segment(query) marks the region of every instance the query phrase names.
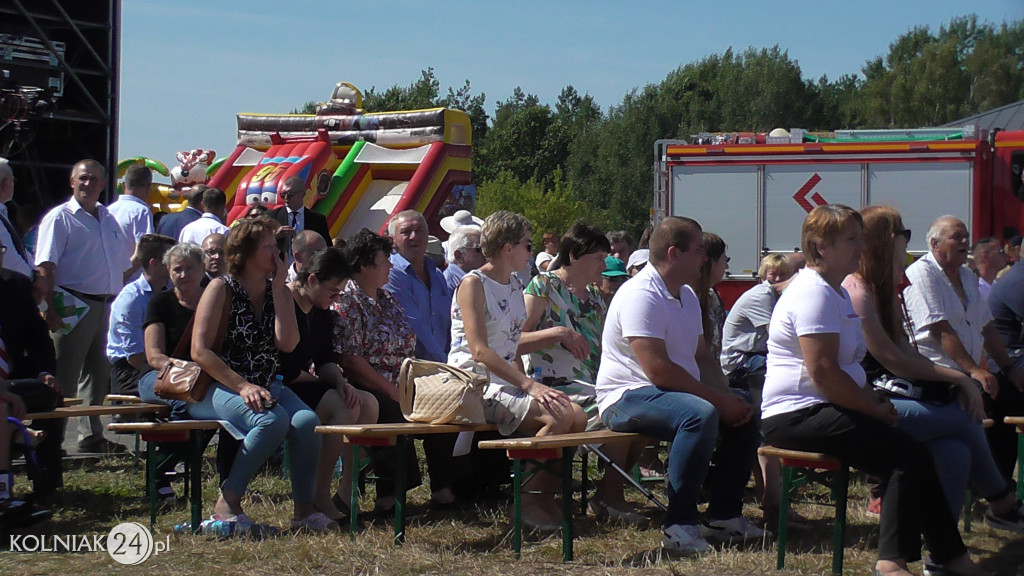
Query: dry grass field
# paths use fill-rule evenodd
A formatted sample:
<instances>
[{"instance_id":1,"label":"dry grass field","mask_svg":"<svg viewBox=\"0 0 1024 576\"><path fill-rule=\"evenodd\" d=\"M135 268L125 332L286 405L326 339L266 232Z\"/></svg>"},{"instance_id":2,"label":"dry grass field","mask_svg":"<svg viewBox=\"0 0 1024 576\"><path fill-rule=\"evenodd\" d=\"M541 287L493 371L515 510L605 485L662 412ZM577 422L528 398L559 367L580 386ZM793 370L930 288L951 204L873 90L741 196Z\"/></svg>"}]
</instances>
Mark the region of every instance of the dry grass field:
<instances>
[{"instance_id":1,"label":"dry grass field","mask_svg":"<svg viewBox=\"0 0 1024 576\"><path fill-rule=\"evenodd\" d=\"M742 548L723 549L697 560L663 558L659 551L661 513L634 490L627 495L652 522L638 529L596 523L592 518L577 518L574 562L562 564L560 536L527 537L520 560L513 559L508 501L500 501L452 512L433 512L427 508L428 489L420 486L408 495L413 518L408 522L406 545L392 546L392 526L385 520L368 521L352 543L347 534L311 535L287 533L259 541L246 538L222 540L206 536L179 536L172 533L172 525L189 519L188 505L182 500L159 515L154 539L170 541L170 549L138 566L121 566L104 553L11 553L9 535L0 536L0 575L141 574L267 574L498 575L569 574L590 576L640 574L647 576L692 575L828 574L831 563L831 509L802 503L797 509L812 520L808 527L791 531L785 572L775 572L776 543L760 543ZM55 535L105 535L119 522L136 521L148 526L148 507L143 495L142 463L126 457L71 461L62 506L52 521L19 533ZM981 523L982 504L975 505L973 530L965 536L973 555L989 568L1005 575L1024 576L1024 539L991 530ZM852 487L844 573L870 575L877 536L877 518L864 514L865 489L858 478ZM285 528L291 512L288 483L278 473L261 473L250 486L259 496L248 500L246 510L255 519ZM204 475L204 504L207 515L216 495L215 474L209 457ZM744 512L758 523L761 519L760 509L751 503ZM825 500L824 490L806 490L810 499ZM364 497L363 510L372 509L372 483L369 496ZM651 485L664 498L662 488Z\"/></svg>"}]
</instances>

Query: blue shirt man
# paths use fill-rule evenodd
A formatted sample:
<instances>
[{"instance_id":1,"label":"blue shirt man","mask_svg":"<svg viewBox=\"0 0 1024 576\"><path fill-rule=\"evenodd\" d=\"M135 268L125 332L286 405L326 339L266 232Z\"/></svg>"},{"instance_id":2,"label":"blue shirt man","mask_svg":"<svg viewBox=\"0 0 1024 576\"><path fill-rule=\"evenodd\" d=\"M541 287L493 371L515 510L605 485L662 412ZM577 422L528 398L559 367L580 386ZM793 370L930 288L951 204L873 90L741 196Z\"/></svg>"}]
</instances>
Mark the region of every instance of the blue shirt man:
<instances>
[{"instance_id":1,"label":"blue shirt man","mask_svg":"<svg viewBox=\"0 0 1024 576\"><path fill-rule=\"evenodd\" d=\"M165 252L174 244L174 240L168 237L146 234L139 241L138 253L143 265L143 275L123 288L112 303L107 336L106 355L112 366L112 383L116 393L137 394L139 377L150 370L145 353L143 324L148 303L153 293L164 289L168 283L169 271L162 261Z\"/></svg>"},{"instance_id":2,"label":"blue shirt man","mask_svg":"<svg viewBox=\"0 0 1024 576\"><path fill-rule=\"evenodd\" d=\"M386 288L401 305L417 338L416 357L421 359L446 362L450 346L451 312L451 292L442 273L431 260L425 257L428 242L427 225L422 215L414 211L404 211L394 216L388 226L389 233L395 241L396 253L390 257L393 265Z\"/></svg>"}]
</instances>

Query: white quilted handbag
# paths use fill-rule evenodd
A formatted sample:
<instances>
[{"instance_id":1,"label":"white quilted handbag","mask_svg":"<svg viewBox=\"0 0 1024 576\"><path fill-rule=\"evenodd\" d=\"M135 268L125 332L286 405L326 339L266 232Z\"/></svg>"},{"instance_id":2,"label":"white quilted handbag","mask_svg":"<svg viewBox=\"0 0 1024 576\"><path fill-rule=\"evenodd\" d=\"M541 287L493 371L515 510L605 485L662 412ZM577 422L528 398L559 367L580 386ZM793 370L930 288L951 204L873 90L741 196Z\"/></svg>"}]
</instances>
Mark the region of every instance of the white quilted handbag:
<instances>
[{"instance_id":1,"label":"white quilted handbag","mask_svg":"<svg viewBox=\"0 0 1024 576\"><path fill-rule=\"evenodd\" d=\"M485 423L483 408L483 391L488 378L443 363L407 358L402 363L399 378L400 404L404 417L411 422L420 422L434 424L452 424L465 425Z\"/></svg>"}]
</instances>

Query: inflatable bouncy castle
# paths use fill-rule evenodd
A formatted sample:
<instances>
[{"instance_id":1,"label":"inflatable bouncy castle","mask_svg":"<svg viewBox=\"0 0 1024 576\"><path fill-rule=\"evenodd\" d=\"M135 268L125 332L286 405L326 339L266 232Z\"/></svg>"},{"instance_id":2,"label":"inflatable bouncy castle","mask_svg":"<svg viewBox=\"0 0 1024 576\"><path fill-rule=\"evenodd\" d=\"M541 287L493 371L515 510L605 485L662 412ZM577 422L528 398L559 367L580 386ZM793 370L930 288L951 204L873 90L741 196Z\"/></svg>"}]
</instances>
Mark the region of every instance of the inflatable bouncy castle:
<instances>
[{"instance_id":1,"label":"inflatable bouncy castle","mask_svg":"<svg viewBox=\"0 0 1024 576\"><path fill-rule=\"evenodd\" d=\"M315 115L238 114L237 119L237 146L226 159L218 160L208 185L222 189L228 196L230 223L244 213L250 204L259 202L273 209L285 203L277 192L285 180L296 175L308 183L304 203L309 208L326 216L332 236L347 236L364 227L383 232L392 214L412 208L425 214L433 234L438 232L440 218L472 201L471 172L471 130L468 115L461 111L443 108L400 112L363 113L361 92L349 83L338 83L329 101L318 105Z\"/></svg>"}]
</instances>

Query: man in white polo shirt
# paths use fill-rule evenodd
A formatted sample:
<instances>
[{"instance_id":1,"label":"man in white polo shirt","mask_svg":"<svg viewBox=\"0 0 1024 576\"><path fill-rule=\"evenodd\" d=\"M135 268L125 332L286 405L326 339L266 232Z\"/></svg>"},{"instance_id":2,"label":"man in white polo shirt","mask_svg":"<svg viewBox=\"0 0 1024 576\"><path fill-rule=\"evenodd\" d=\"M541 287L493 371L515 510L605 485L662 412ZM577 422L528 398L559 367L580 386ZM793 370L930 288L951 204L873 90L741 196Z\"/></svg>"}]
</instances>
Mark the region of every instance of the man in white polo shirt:
<instances>
[{"instance_id":1,"label":"man in white polo shirt","mask_svg":"<svg viewBox=\"0 0 1024 576\"><path fill-rule=\"evenodd\" d=\"M664 219L651 235L649 264L620 288L609 309L603 333L601 361L596 386L601 419L611 430L640 433L672 443L669 458L668 483L669 503L662 546L669 554L698 555L712 550L705 538L728 543L763 538L768 534L742 517L742 496L753 465L759 440L751 404L730 390L718 364L702 338L701 312L697 297L687 284L697 281L700 267L706 258L700 225L690 218L672 217ZM702 522L697 511L697 500L706 476L711 500ZM714 453L715 467L710 473L708 469Z\"/></svg>"},{"instance_id":2,"label":"man in white polo shirt","mask_svg":"<svg viewBox=\"0 0 1024 576\"><path fill-rule=\"evenodd\" d=\"M49 289L45 297L48 305L46 317L57 353L57 379L66 397L81 397L89 405L102 405L109 390L110 364L105 355L107 328L111 302L124 285L125 274L132 266L134 240L126 235L116 220L98 200L106 185L106 170L95 160L82 160L73 167L70 180L73 196L65 203L57 206L44 216L39 228L35 262ZM67 334L60 333L61 320L54 307L53 288L58 286L86 303L89 309L74 328ZM79 450L91 452L124 452L124 446L105 440L103 427L97 416L79 423Z\"/></svg>"},{"instance_id":3,"label":"man in white polo shirt","mask_svg":"<svg viewBox=\"0 0 1024 576\"><path fill-rule=\"evenodd\" d=\"M124 177L124 192L107 209L137 246L143 235L154 233L154 228L152 211L146 201L149 194L152 181L152 173L148 167L138 164L133 164L127 168ZM133 281L141 277L141 270L135 268L128 280Z\"/></svg>"},{"instance_id":4,"label":"man in white polo shirt","mask_svg":"<svg viewBox=\"0 0 1024 576\"><path fill-rule=\"evenodd\" d=\"M178 238L179 242L188 242L200 246L209 235L215 233L227 236L229 229L224 223L227 217L225 193L217 188L206 187L202 195L202 204L205 211L200 218L186 225L182 230Z\"/></svg>"}]
</instances>

